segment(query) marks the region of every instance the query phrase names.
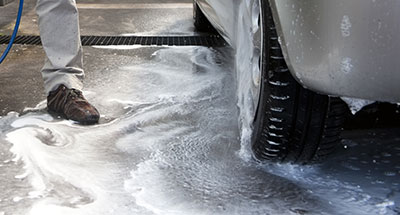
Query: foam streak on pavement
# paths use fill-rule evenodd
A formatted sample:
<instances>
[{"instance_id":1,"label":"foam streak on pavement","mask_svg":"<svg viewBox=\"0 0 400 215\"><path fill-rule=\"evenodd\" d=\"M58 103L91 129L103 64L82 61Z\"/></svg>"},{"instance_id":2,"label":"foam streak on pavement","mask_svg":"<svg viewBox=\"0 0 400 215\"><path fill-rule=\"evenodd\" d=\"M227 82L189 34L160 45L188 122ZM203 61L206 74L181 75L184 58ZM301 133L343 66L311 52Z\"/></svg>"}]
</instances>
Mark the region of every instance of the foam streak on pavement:
<instances>
[{"instance_id":1,"label":"foam streak on pavement","mask_svg":"<svg viewBox=\"0 0 400 215\"><path fill-rule=\"evenodd\" d=\"M136 3L116 4L111 4L113 3L108 4L104 4L78 3L77 5L79 10L80 9L191 9L194 5L190 3Z\"/></svg>"}]
</instances>

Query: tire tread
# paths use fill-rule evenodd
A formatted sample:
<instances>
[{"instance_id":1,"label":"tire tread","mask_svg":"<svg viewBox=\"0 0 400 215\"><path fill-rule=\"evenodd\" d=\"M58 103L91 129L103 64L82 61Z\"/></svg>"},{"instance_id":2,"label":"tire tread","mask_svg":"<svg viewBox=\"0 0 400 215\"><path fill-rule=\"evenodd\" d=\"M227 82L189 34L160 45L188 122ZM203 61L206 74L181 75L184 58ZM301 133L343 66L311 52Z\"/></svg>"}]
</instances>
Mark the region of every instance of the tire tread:
<instances>
[{"instance_id":1,"label":"tire tread","mask_svg":"<svg viewBox=\"0 0 400 215\"><path fill-rule=\"evenodd\" d=\"M265 40L264 49L266 53L263 57L263 68L265 68L262 74L263 84L261 89L262 93L260 100L260 104L255 122L255 130L253 135L252 146L255 156L260 160L269 160L281 162L307 163L321 160L334 151L335 148L340 141L340 135L344 121L344 117L346 108L343 102L339 99L317 94L304 88L294 79L289 70L282 53L269 6L267 1L261 1L263 5L265 27L264 28L264 35L268 35ZM273 111L273 108L278 109L283 111ZM277 98L287 98L285 99L275 99Z\"/></svg>"}]
</instances>

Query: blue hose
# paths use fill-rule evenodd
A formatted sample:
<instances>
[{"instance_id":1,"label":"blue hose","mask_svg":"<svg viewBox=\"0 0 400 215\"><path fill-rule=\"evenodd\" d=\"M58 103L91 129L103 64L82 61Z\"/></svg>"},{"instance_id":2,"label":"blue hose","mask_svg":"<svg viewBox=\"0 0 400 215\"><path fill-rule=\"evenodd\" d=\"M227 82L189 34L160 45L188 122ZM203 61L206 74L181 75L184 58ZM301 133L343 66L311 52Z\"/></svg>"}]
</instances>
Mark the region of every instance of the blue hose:
<instances>
[{"instance_id":1,"label":"blue hose","mask_svg":"<svg viewBox=\"0 0 400 215\"><path fill-rule=\"evenodd\" d=\"M10 41L6 49L2 55L0 59L0 64L2 63L11 49L15 39L18 32L19 27L22 15L23 7L24 0L20 0L19 8L18 13L18 14L14 30Z\"/></svg>"}]
</instances>

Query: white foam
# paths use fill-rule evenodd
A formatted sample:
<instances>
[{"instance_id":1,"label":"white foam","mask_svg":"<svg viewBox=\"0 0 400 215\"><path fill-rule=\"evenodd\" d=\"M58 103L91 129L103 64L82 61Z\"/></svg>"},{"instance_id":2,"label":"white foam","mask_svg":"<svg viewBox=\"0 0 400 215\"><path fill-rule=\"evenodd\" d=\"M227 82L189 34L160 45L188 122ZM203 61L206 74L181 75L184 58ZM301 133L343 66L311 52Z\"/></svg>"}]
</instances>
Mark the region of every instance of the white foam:
<instances>
[{"instance_id":1,"label":"white foam","mask_svg":"<svg viewBox=\"0 0 400 215\"><path fill-rule=\"evenodd\" d=\"M353 98L345 97L341 97L341 98L349 107L353 115L360 111L362 108L375 102L373 101L368 100Z\"/></svg>"},{"instance_id":2,"label":"white foam","mask_svg":"<svg viewBox=\"0 0 400 215\"><path fill-rule=\"evenodd\" d=\"M12 144L11 151L15 156L13 160L23 162L24 167L15 178L28 180L32 187L31 191L20 198L28 198L34 202L29 214L109 214L113 211L119 214L131 214L135 211L143 211L137 204L131 205L135 199L123 187L126 172L130 172L134 166L125 166L121 169L114 161L120 158L110 156L118 152L120 157L127 153L157 150L151 146L171 138L172 139L194 128L185 121L187 116L200 107L191 104L210 102L221 94L222 87L221 83L226 74L214 61L215 51L204 47L176 47L168 49L162 49L153 54L153 59L147 63L126 65L113 72L113 80L106 91L101 94L101 101L97 101L98 96L91 96L101 109L105 111L103 115L119 117L118 121L88 127L78 125L71 121L55 119L50 115L39 112L28 113L20 117L15 113L12 119L12 113L7 120L1 119L10 129L2 130L8 143ZM129 84L133 89L124 91L118 90L118 86L125 83ZM34 108L27 108L26 111L42 110L45 103L42 102ZM150 133L144 133L143 127ZM140 204L140 196L136 199ZM186 211L185 207L178 210Z\"/></svg>"},{"instance_id":3,"label":"white foam","mask_svg":"<svg viewBox=\"0 0 400 215\"><path fill-rule=\"evenodd\" d=\"M92 46L93 48L104 49L121 50L130 50L142 48L145 46L139 45L108 45L104 46L96 45L97 46Z\"/></svg>"},{"instance_id":4,"label":"white foam","mask_svg":"<svg viewBox=\"0 0 400 215\"><path fill-rule=\"evenodd\" d=\"M352 25L350 19L351 18L347 15L344 15L340 26L343 38L344 37L349 37L351 35L351 31Z\"/></svg>"},{"instance_id":5,"label":"white foam","mask_svg":"<svg viewBox=\"0 0 400 215\"><path fill-rule=\"evenodd\" d=\"M344 214L363 214L363 210L374 214L382 208L390 213L390 204L384 204L386 197L370 195L360 188L323 174L318 168L289 165L260 166L252 161L249 145L239 145L248 142L251 130L243 130L239 138L235 94L233 86L232 66L217 61L226 62L221 53L202 47L184 47L180 48L162 49L153 54L150 61L132 63L103 74L101 84L90 90L96 92L92 99L103 115L118 118L113 121L92 126L81 126L65 120L56 119L42 112L31 112L20 117L15 112L0 120L0 141L10 145L16 164L25 164L24 168L12 172L11 179L15 175L31 184L31 190L18 193L20 188L7 188L12 197L21 197L24 204L15 204L8 207L25 207L29 214L37 215L42 214L190 214L287 214L305 210L310 214L332 210ZM6 168L20 168L9 160ZM119 86L126 86L122 91Z\"/></svg>"}]
</instances>

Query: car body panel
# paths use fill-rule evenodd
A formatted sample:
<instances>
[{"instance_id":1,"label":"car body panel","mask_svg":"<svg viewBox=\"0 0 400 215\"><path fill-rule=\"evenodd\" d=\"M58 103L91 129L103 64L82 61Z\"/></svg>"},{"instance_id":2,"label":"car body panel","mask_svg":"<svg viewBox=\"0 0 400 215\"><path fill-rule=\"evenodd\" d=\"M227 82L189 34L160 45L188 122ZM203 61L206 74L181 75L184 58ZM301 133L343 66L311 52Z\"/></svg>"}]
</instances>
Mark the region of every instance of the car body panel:
<instances>
[{"instance_id":1,"label":"car body panel","mask_svg":"<svg viewBox=\"0 0 400 215\"><path fill-rule=\"evenodd\" d=\"M273 9L273 13L285 58L294 77L305 86L312 89L326 94L344 96L373 100L400 102L400 61L396 59L400 54L400 0L375 0L371 1L357 0L270 0Z\"/></svg>"},{"instance_id":2,"label":"car body panel","mask_svg":"<svg viewBox=\"0 0 400 215\"><path fill-rule=\"evenodd\" d=\"M357 98L380 101L400 102L400 60L396 60L400 53L400 5L400 1L394 0L270 0L274 18L285 59L294 77L305 87L324 94ZM223 36L235 49L246 46L237 44L244 42L239 37L246 29L239 23L246 23L241 20L251 19L244 11L249 10L251 0L197 0L200 7L210 21ZM240 69L245 70L243 65ZM237 49L237 53L242 51Z\"/></svg>"},{"instance_id":3,"label":"car body panel","mask_svg":"<svg viewBox=\"0 0 400 215\"><path fill-rule=\"evenodd\" d=\"M195 0L200 8L204 13L210 22L225 40L233 47L235 46L235 38L236 26L234 25L235 21L234 11L236 10L236 2L238 2L241 0L225 0L221 1L209 0Z\"/></svg>"}]
</instances>

